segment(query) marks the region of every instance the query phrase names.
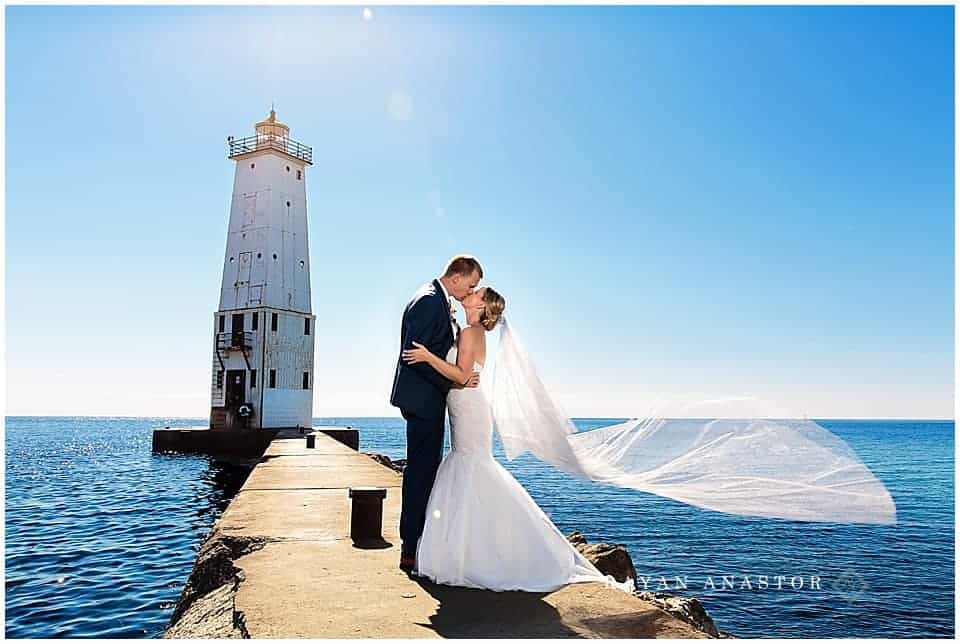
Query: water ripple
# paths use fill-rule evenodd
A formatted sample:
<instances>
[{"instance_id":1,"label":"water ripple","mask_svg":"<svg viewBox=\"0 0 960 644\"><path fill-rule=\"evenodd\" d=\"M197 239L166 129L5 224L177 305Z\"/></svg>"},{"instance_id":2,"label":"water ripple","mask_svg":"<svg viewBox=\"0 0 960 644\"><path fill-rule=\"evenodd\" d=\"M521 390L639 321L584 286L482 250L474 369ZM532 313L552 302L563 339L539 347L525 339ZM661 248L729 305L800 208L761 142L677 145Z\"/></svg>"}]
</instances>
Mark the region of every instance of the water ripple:
<instances>
[{"instance_id":1,"label":"water ripple","mask_svg":"<svg viewBox=\"0 0 960 644\"><path fill-rule=\"evenodd\" d=\"M160 637L194 561L196 550L245 477L247 472L200 456L163 456L151 454L152 428L182 422L175 419L85 418L6 418L6 555L6 638L133 638Z\"/></svg>"}]
</instances>

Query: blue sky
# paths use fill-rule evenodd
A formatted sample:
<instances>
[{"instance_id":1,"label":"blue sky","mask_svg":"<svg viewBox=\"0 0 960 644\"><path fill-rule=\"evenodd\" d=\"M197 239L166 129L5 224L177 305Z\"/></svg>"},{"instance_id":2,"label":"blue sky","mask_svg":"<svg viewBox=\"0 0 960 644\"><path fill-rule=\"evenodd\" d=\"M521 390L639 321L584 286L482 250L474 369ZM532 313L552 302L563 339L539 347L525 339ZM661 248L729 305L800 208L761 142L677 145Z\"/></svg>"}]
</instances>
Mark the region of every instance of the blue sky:
<instances>
[{"instance_id":1,"label":"blue sky","mask_svg":"<svg viewBox=\"0 0 960 644\"><path fill-rule=\"evenodd\" d=\"M32 7L6 7L6 245L7 413L207 416L209 411L210 319L217 305L234 164L226 158L226 136L249 136L275 100L278 116L315 155L307 180L314 310L318 318L314 415L397 415L388 403L401 311L410 294L458 251L478 255L550 387L571 415L622 417L645 412L645 402L664 395L755 395L816 417L952 417L954 341L954 126L953 7L374 7L371 21L356 7Z\"/></svg>"}]
</instances>

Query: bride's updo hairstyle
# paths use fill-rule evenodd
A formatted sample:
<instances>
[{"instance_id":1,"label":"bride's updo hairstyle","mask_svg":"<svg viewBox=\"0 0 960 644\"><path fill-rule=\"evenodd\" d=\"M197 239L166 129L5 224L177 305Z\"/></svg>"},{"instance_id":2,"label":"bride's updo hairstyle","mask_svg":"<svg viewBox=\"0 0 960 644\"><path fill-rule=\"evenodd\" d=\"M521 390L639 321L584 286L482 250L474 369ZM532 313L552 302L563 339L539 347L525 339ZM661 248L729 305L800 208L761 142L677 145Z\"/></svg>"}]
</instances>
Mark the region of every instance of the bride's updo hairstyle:
<instances>
[{"instance_id":1,"label":"bride's updo hairstyle","mask_svg":"<svg viewBox=\"0 0 960 644\"><path fill-rule=\"evenodd\" d=\"M485 287L483 299L485 306L480 318L480 324L488 331L492 331L500 320L505 308L505 299L496 291L490 287Z\"/></svg>"}]
</instances>

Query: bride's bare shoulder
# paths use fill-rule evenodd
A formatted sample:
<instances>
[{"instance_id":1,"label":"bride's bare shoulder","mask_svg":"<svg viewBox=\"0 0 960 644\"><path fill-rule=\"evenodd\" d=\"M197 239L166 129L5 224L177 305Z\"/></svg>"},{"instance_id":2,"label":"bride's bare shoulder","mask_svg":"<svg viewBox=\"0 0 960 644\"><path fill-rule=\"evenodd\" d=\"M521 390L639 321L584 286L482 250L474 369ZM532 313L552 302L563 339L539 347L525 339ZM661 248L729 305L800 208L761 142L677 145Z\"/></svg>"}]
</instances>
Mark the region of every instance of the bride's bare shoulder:
<instances>
[{"instance_id":1,"label":"bride's bare shoulder","mask_svg":"<svg viewBox=\"0 0 960 644\"><path fill-rule=\"evenodd\" d=\"M460 330L459 344L462 346L478 347L484 345L485 341L485 334L483 328L478 326L468 326Z\"/></svg>"},{"instance_id":2,"label":"bride's bare shoulder","mask_svg":"<svg viewBox=\"0 0 960 644\"><path fill-rule=\"evenodd\" d=\"M485 332L482 326L476 325L478 326L467 326L462 330L470 336L477 338L483 337Z\"/></svg>"}]
</instances>

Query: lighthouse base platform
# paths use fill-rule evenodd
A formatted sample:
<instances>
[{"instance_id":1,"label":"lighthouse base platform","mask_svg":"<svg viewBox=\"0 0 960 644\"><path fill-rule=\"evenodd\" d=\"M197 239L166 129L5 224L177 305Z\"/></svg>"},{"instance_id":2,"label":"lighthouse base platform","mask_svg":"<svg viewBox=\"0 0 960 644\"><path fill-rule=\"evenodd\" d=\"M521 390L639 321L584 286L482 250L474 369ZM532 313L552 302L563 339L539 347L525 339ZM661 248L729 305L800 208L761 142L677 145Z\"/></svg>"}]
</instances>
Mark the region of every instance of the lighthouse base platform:
<instances>
[{"instance_id":1,"label":"lighthouse base platform","mask_svg":"<svg viewBox=\"0 0 960 644\"><path fill-rule=\"evenodd\" d=\"M221 460L232 462L245 462L260 458L273 439L282 432L286 437L300 435L305 437L310 434L322 433L355 450L359 449L359 431L351 427L301 427L236 430L213 430L205 426L191 426L187 427L167 427L153 429L152 452L161 454L192 453L206 454Z\"/></svg>"}]
</instances>

